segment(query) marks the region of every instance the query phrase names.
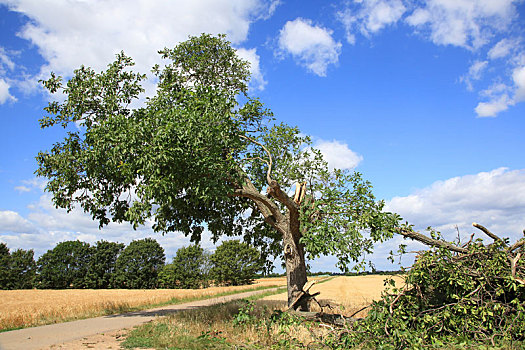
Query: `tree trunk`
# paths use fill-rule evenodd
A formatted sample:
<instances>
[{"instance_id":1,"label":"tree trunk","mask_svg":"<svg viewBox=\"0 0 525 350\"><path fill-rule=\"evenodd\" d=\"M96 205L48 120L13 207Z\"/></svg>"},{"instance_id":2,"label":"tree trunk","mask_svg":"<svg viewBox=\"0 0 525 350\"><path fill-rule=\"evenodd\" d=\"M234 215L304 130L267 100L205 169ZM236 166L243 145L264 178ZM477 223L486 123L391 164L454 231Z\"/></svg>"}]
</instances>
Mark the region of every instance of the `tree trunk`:
<instances>
[{"instance_id":1,"label":"tree trunk","mask_svg":"<svg viewBox=\"0 0 525 350\"><path fill-rule=\"evenodd\" d=\"M292 226L284 233L283 241L287 279L288 301L288 306L290 306L293 301L300 292L307 281L307 276L304 251L303 247L299 242L299 228L297 227L296 233ZM301 311L308 311L308 301L306 300L298 304L298 309Z\"/></svg>"},{"instance_id":2,"label":"tree trunk","mask_svg":"<svg viewBox=\"0 0 525 350\"><path fill-rule=\"evenodd\" d=\"M304 247L299 242L301 235L300 228L299 209L299 205L290 198L285 192L281 190L279 184L270 178L269 173L272 167L269 167L267 195L262 195L256 188L250 180L246 177L242 187L235 190L233 196L239 196L251 199L255 204L257 209L263 215L265 222L282 234L283 238L283 243L285 263L287 276L288 306L290 307L294 300L301 291L307 280ZM305 297L305 299L296 304L301 311L308 311L308 301ZM279 207L270 197L278 201L286 207L287 211L284 215Z\"/></svg>"}]
</instances>

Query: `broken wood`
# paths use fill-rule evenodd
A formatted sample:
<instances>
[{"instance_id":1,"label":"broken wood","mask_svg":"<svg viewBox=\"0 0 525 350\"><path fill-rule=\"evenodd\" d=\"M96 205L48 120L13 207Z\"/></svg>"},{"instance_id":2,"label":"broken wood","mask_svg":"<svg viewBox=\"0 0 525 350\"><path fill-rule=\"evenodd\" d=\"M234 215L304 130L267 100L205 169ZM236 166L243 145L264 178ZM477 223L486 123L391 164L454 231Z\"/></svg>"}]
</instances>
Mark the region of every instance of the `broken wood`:
<instances>
[{"instance_id":1,"label":"broken wood","mask_svg":"<svg viewBox=\"0 0 525 350\"><path fill-rule=\"evenodd\" d=\"M473 224L472 222L472 226L477 228L483 232L495 241L497 241L501 242L505 244L504 240L499 237L493 233L483 226L479 224L474 222Z\"/></svg>"},{"instance_id":2,"label":"broken wood","mask_svg":"<svg viewBox=\"0 0 525 350\"><path fill-rule=\"evenodd\" d=\"M303 200L305 196L306 190L306 182L301 183L297 182L296 181L296 186L295 190L294 201L295 203L300 204Z\"/></svg>"},{"instance_id":3,"label":"broken wood","mask_svg":"<svg viewBox=\"0 0 525 350\"><path fill-rule=\"evenodd\" d=\"M293 311L289 311L289 313L303 318L306 320L311 321L322 322L326 324L335 325L333 326L343 327L349 323L355 322L362 318L349 317L339 314L328 314L320 312L309 312Z\"/></svg>"},{"instance_id":4,"label":"broken wood","mask_svg":"<svg viewBox=\"0 0 525 350\"><path fill-rule=\"evenodd\" d=\"M302 302L302 299L306 298L310 299L320 294L320 292L318 292L312 295L309 294L309 289L317 282L315 281L310 281L303 286L303 288L295 298L290 305L288 310L295 310L297 304L301 304L300 301Z\"/></svg>"},{"instance_id":5,"label":"broken wood","mask_svg":"<svg viewBox=\"0 0 525 350\"><path fill-rule=\"evenodd\" d=\"M439 247L449 249L449 250L461 253L466 253L469 251L465 248L459 247L445 241L436 240L414 231L409 230L401 228L397 230L397 234L398 233L405 237L413 239L418 241L429 246Z\"/></svg>"}]
</instances>

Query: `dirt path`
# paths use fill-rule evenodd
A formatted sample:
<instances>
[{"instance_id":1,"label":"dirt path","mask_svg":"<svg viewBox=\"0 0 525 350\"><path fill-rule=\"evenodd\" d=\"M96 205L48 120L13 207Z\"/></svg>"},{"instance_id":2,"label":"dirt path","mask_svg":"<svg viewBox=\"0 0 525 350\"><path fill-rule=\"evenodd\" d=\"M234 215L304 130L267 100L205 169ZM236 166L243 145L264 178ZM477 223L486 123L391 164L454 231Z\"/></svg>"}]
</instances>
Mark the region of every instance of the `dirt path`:
<instances>
[{"instance_id":1,"label":"dirt path","mask_svg":"<svg viewBox=\"0 0 525 350\"><path fill-rule=\"evenodd\" d=\"M273 288L257 291L247 292L221 297L175 305L117 315L113 315L81 320L5 332L0 334L0 350L37 349L120 349L118 339L125 333L121 330L130 328L152 320L157 317L183 310L208 306L237 299L240 299L278 288Z\"/></svg>"}]
</instances>

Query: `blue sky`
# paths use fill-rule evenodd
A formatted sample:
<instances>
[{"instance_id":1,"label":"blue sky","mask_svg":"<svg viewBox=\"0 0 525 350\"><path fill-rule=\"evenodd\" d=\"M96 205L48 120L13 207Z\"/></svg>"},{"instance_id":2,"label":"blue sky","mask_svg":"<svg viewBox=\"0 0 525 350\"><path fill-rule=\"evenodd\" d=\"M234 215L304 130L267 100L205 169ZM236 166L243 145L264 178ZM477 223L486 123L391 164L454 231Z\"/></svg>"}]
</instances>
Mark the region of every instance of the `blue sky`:
<instances>
[{"instance_id":1,"label":"blue sky","mask_svg":"<svg viewBox=\"0 0 525 350\"><path fill-rule=\"evenodd\" d=\"M171 47L191 35L226 33L240 55L252 63L251 91L273 110L277 119L296 126L311 136L333 166L358 170L373 183L377 197L386 200L388 209L395 211L419 228L434 226L451 239L456 236L456 226L463 237L472 233L471 222L476 221L513 240L518 239L525 225L525 2L510 0L429 0L295 1L231 0L154 1L58 1L0 0L0 212L0 240L12 248L34 249L38 256L62 240L79 239L91 242L103 239L125 242L149 236L157 238L170 256L189 241L177 233L162 236L155 234L146 226L134 232L128 225L112 225L102 230L79 210L68 214L51 206L49 194L42 192L44 181L34 177L36 152L49 148L61 135L60 130L40 130L38 121L49 98L36 83L53 71L66 77L82 64L101 70L122 50L135 59L138 71L147 72L152 65L160 61L156 51L164 47ZM380 269L396 268L387 264L385 254L403 240L398 238L378 246L373 259ZM334 259L325 258L311 263L313 270L334 270ZM203 246L212 249L212 245L205 240Z\"/></svg>"}]
</instances>

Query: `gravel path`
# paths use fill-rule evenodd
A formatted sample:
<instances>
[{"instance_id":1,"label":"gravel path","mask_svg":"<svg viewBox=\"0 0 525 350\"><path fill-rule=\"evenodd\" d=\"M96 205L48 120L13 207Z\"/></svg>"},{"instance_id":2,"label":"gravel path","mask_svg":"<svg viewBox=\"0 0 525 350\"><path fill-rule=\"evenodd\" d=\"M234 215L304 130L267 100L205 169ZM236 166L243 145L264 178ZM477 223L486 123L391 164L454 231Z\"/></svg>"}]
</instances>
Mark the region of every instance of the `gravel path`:
<instances>
[{"instance_id":1,"label":"gravel path","mask_svg":"<svg viewBox=\"0 0 525 350\"><path fill-rule=\"evenodd\" d=\"M247 292L221 297L186 303L166 306L158 308L116 315L105 316L69 322L17 330L0 333L0 350L53 349L79 349L83 348L98 349L120 349L116 340L111 344L104 344L104 339L110 338L115 339L119 338L122 334L120 330L134 327L152 320L156 317L184 310L208 306L233 300L244 298L264 292L278 289L276 288Z\"/></svg>"}]
</instances>

